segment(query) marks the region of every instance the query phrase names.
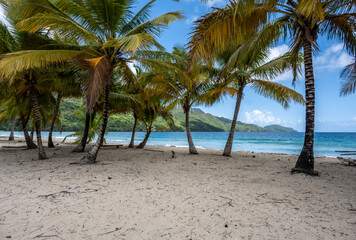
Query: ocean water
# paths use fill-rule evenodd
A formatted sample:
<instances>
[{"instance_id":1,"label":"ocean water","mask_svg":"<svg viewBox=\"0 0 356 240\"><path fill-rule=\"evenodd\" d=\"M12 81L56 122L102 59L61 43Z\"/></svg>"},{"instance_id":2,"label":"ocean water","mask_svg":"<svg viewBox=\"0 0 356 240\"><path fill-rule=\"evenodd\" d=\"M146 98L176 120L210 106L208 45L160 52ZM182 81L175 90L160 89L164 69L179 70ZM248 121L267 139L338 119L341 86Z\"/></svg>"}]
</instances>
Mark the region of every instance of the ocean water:
<instances>
[{"instance_id":1,"label":"ocean water","mask_svg":"<svg viewBox=\"0 0 356 240\"><path fill-rule=\"evenodd\" d=\"M234 139L233 151L249 151L269 153L299 154L303 145L304 133L298 132L236 132ZM341 155L335 152L336 150L341 151L356 151L356 133L316 133L314 149L315 156L327 156L334 157ZM202 149L216 149L223 150L228 136L228 132L193 132L192 135L195 146ZM167 146L188 147L186 132L153 132L150 137L147 144L152 145ZM128 144L131 138L131 132L110 132L105 136L107 143ZM53 132L53 138L62 139L67 135L71 134L71 132ZM136 132L135 144L138 144L145 137L145 132ZM0 136L9 136L10 133L6 131L0 131ZM23 136L23 132L15 132L15 136ZM43 132L42 136L45 138L48 136L48 132Z\"/></svg>"}]
</instances>

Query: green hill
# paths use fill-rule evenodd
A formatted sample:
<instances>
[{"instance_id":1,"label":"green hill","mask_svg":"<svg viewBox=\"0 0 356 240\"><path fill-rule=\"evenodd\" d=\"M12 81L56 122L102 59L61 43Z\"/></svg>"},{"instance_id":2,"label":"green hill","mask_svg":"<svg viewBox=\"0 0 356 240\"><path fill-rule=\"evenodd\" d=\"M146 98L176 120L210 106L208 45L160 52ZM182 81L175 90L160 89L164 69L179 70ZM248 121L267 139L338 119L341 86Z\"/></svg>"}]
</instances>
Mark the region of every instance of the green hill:
<instances>
[{"instance_id":1,"label":"green hill","mask_svg":"<svg viewBox=\"0 0 356 240\"><path fill-rule=\"evenodd\" d=\"M231 126L231 120L223 117L218 117L211 114L205 113L199 108L193 108L190 115L190 119L191 131L210 132L216 132L229 131ZM61 114L60 117L62 125L62 131L78 131L84 129L84 123L80 120L79 116L73 113L76 110L83 107L82 102L76 99L67 99L61 103L60 110ZM108 122L108 131L131 131L133 126L134 119L131 114L121 115L123 114L111 115ZM173 114L175 125L174 129L169 129L167 123L162 118L158 118L154 125L155 131L178 131L180 132L185 131L185 115L182 109L174 109ZM249 124L238 121L237 124L237 131L242 132L295 132L294 129L285 127L278 125L272 125L263 127L253 124ZM9 122L0 126L0 130L8 130ZM138 131L145 131L145 126L141 123L137 127ZM60 127L56 126L54 131L58 131ZM21 130L20 125L16 129ZM48 127L43 129L48 131Z\"/></svg>"},{"instance_id":2,"label":"green hill","mask_svg":"<svg viewBox=\"0 0 356 240\"><path fill-rule=\"evenodd\" d=\"M211 114L205 113L199 108L193 108L190 117L191 131L200 131L202 132L207 131L213 132L216 131L229 131L231 124L231 120L226 118L215 116ZM82 106L80 101L73 99L67 99L61 105L61 113L62 131L74 131L81 130L84 126L77 115L73 114L74 111ZM125 115L119 114L117 115L110 116L108 124L108 131L132 131L134 117L130 114ZM163 131L185 131L185 116L182 109L174 109L173 113L175 125L174 129L169 129L168 126L162 118L158 118L154 125L155 130L159 130L166 129ZM277 125L271 125L266 127L262 127L252 124L248 124L238 121L237 127L237 131L244 132L292 132L296 130ZM146 131L144 126L142 123L138 125L138 131Z\"/></svg>"}]
</instances>

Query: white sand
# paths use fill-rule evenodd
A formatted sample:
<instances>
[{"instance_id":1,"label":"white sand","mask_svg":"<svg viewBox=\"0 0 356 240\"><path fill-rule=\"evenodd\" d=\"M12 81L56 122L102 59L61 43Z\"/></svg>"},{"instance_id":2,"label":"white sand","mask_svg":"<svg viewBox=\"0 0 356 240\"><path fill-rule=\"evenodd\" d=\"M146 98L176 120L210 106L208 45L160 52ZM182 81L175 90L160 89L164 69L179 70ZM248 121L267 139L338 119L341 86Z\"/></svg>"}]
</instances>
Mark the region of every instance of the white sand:
<instances>
[{"instance_id":1,"label":"white sand","mask_svg":"<svg viewBox=\"0 0 356 240\"><path fill-rule=\"evenodd\" d=\"M119 149L102 149L98 157L100 163L88 166L70 165L69 163L78 161L83 154L71 153L73 146L61 145L53 149L45 149L50 159L42 161L37 160L37 150L6 149L0 148L0 240L10 236L14 239L143 239L213 239L356 239L356 168L343 165L336 159L326 158L316 158L316 170L321 172L321 177L312 177L301 174L291 175L289 170L294 166L297 156L235 152L231 158L221 157L221 151L213 150L200 150L200 155L188 155L185 148L149 147L145 150ZM176 151L177 158L172 159L170 150ZM0 145L10 145L2 139Z\"/></svg>"}]
</instances>

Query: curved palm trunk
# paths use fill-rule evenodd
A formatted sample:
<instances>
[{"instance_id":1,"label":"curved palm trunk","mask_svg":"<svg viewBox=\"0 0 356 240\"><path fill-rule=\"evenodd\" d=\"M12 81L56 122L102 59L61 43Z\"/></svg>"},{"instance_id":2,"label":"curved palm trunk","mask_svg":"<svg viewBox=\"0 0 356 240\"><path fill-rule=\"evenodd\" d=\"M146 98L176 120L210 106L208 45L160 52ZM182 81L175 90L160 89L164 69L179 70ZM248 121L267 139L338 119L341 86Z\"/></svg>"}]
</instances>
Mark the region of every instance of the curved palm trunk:
<instances>
[{"instance_id":1,"label":"curved palm trunk","mask_svg":"<svg viewBox=\"0 0 356 240\"><path fill-rule=\"evenodd\" d=\"M14 141L14 132L16 124L16 117L15 117L12 122L11 132L8 140L10 141Z\"/></svg>"},{"instance_id":2,"label":"curved palm trunk","mask_svg":"<svg viewBox=\"0 0 356 240\"><path fill-rule=\"evenodd\" d=\"M42 160L47 159L47 157L42 143L41 132L41 122L39 108L38 102L36 94L34 90L35 79L31 79L31 89L30 91L33 108L33 110L35 121L36 133L37 137L38 153L39 159Z\"/></svg>"},{"instance_id":3,"label":"curved palm trunk","mask_svg":"<svg viewBox=\"0 0 356 240\"><path fill-rule=\"evenodd\" d=\"M53 140L52 139L52 135L55 123L58 115L60 103L61 103L62 94L60 93L58 93L58 95L56 105L54 110L52 119L49 131L48 142L48 147L50 148L54 148Z\"/></svg>"},{"instance_id":4,"label":"curved palm trunk","mask_svg":"<svg viewBox=\"0 0 356 240\"><path fill-rule=\"evenodd\" d=\"M87 142L89 130L90 124L90 120L91 116L90 115L90 111L86 111L85 127L84 129L83 136L81 140L73 151L74 152L84 152Z\"/></svg>"},{"instance_id":5,"label":"curved palm trunk","mask_svg":"<svg viewBox=\"0 0 356 240\"><path fill-rule=\"evenodd\" d=\"M243 89L242 87L238 93L235 108L230 130L228 138L224 149L223 156L231 156L231 152L233 143L234 136L236 127L237 119L238 116L241 103L243 94Z\"/></svg>"},{"instance_id":6,"label":"curved palm trunk","mask_svg":"<svg viewBox=\"0 0 356 240\"><path fill-rule=\"evenodd\" d=\"M92 164L96 163L97 153L98 155L99 150L102 145L104 140L104 135L106 130L108 119L109 107L109 98L110 88L111 78L111 74L110 74L108 79L105 84L104 95L104 104L102 122L100 132L97 140L95 144L91 150L90 149L89 153L82 158L79 163L82 164Z\"/></svg>"},{"instance_id":7,"label":"curved palm trunk","mask_svg":"<svg viewBox=\"0 0 356 240\"><path fill-rule=\"evenodd\" d=\"M192 154L198 154L198 152L195 147L191 134L190 126L189 115L190 108L186 108L185 110L184 108L185 115L185 119L186 131L189 147L189 153Z\"/></svg>"},{"instance_id":8,"label":"curved palm trunk","mask_svg":"<svg viewBox=\"0 0 356 240\"><path fill-rule=\"evenodd\" d=\"M28 120L28 119L26 120L24 116L21 115L20 118L21 123L23 132L24 132L25 142L26 140L27 149L33 149L37 148L37 146L32 140L28 134L27 127L26 128Z\"/></svg>"},{"instance_id":9,"label":"curved palm trunk","mask_svg":"<svg viewBox=\"0 0 356 240\"><path fill-rule=\"evenodd\" d=\"M314 137L315 109L315 97L314 76L313 71L312 52L312 48L311 44L308 40L304 40L304 54L305 76L305 80L306 102L306 123L305 136L303 148L299 156L295 166L292 170L292 172L300 172L313 175L317 175L318 173L314 171L314 155L313 151Z\"/></svg>"},{"instance_id":10,"label":"curved palm trunk","mask_svg":"<svg viewBox=\"0 0 356 240\"><path fill-rule=\"evenodd\" d=\"M132 135L130 143L128 147L130 148L134 148L134 141L135 135L137 124L138 118L137 120L137 116L134 112L134 124L132 132Z\"/></svg>"},{"instance_id":11,"label":"curved palm trunk","mask_svg":"<svg viewBox=\"0 0 356 240\"><path fill-rule=\"evenodd\" d=\"M148 127L144 140L136 147L139 149L143 149L145 146L147 142L152 131L152 124Z\"/></svg>"}]
</instances>

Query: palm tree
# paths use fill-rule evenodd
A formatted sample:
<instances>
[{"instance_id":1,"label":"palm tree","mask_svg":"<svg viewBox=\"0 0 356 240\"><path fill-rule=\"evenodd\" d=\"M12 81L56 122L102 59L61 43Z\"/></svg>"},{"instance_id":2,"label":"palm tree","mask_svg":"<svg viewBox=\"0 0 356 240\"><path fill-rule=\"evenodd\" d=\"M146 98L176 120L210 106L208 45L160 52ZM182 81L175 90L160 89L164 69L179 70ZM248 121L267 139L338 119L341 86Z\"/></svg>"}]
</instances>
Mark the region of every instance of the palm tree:
<instances>
[{"instance_id":1,"label":"palm tree","mask_svg":"<svg viewBox=\"0 0 356 240\"><path fill-rule=\"evenodd\" d=\"M89 125L88 130L87 132L83 131L79 131L72 134L66 136L66 138L68 137L72 137L76 136L78 138L72 143L76 144L80 143L85 140L85 144L89 143L94 140L96 135L100 133L98 128L99 128L101 121L101 116L97 115L95 111L93 111L93 112L89 117ZM85 110L79 109L81 110L74 111L74 114L80 115L79 116L82 121L86 121L86 117L87 111Z\"/></svg>"},{"instance_id":2,"label":"palm tree","mask_svg":"<svg viewBox=\"0 0 356 240\"><path fill-rule=\"evenodd\" d=\"M213 104L217 99L211 97L210 91L212 90L211 75L213 72L210 73L200 61L191 62L191 58L189 57L187 51L183 48L175 47L171 56L166 56L166 64L162 63L165 61L159 63L161 70L157 71L158 75L153 83L156 84L156 88L162 90L171 102L170 105L173 107L177 105L181 106L185 114L185 123L187 138L189 146L189 154L199 154L195 147L191 134L190 125L190 113L191 109L194 104Z\"/></svg>"},{"instance_id":3,"label":"palm tree","mask_svg":"<svg viewBox=\"0 0 356 240\"><path fill-rule=\"evenodd\" d=\"M312 54L318 50L318 46L317 42L318 36L323 35L330 39L337 39L344 43L347 51L354 56L356 55L355 22L356 15L354 14L356 6L355 1L351 0L322 0L318 1L300 0L283 0L279 1L273 0L256 1L252 0L239 2L232 0L226 8L222 9L217 9L200 20L197 21L193 36L190 42L190 46L194 54L200 54L206 58L209 52L219 53L227 49L232 40L241 43L247 39L249 35L259 28L260 25L266 23L270 15L277 14L277 18L273 19L267 26L270 32L279 32L279 36L291 39L291 52L296 60L300 50L304 50L305 85L306 107L306 126L304 144L295 166L291 172L301 172L313 175L318 175L314 168L314 154L313 150L314 142L315 100L313 61Z\"/></svg>"},{"instance_id":4,"label":"palm tree","mask_svg":"<svg viewBox=\"0 0 356 240\"><path fill-rule=\"evenodd\" d=\"M50 73L50 77L52 77L53 81L52 80L51 87L52 89L56 94L57 95L55 107L53 112L52 119L50 125L48 139L48 146L49 148L53 148L54 146L52 138L52 135L55 123L56 123L59 112L60 104L63 98L74 97L80 97L82 94L80 87L80 85L74 78L74 72L72 71L61 71L58 69L54 69L55 73Z\"/></svg>"},{"instance_id":5,"label":"palm tree","mask_svg":"<svg viewBox=\"0 0 356 240\"><path fill-rule=\"evenodd\" d=\"M110 87L113 71L118 68L128 68L126 60L138 50L145 50L153 47L162 48L153 38L161 33L161 29L165 27L171 22L182 18L181 12L170 12L148 21L149 11L155 0L149 1L141 10L134 14L131 10L134 6L134 2L126 0L94 0L90 1L78 0L69 0L63 5L61 1L45 0L38 1L21 0L11 6L10 14L21 20L17 26L20 30L33 33L43 29L56 34L61 38L78 44L68 44L67 49L63 49L63 43L60 50L43 50L20 52L8 55L0 61L0 70L2 74L18 72L31 68L63 63L76 58L76 65L86 69L90 74L87 84L86 97L90 109L94 106L99 96L103 93L104 104L101 130L96 143L89 153L80 160L80 164L95 163L98 152L102 143L108 120Z\"/></svg>"},{"instance_id":6,"label":"palm tree","mask_svg":"<svg viewBox=\"0 0 356 240\"><path fill-rule=\"evenodd\" d=\"M154 129L153 128L153 124L158 117L161 116L168 124L170 128L174 128L174 124L173 117L170 111L172 110L170 106L165 106L163 102L160 98L159 96L151 96L150 98L146 100L143 104L144 110L143 108L143 113L141 117L141 121L145 124L146 128L146 132L145 136L143 140L137 147L137 148L142 149L145 147L150 135ZM158 129L161 130L163 129Z\"/></svg>"},{"instance_id":7,"label":"palm tree","mask_svg":"<svg viewBox=\"0 0 356 240\"><path fill-rule=\"evenodd\" d=\"M215 89L216 93L226 92L233 96L237 95L236 103L232 122L229 134L223 153L224 156L231 156L231 153L236 125L238 115L243 96L244 90L246 86L250 85L255 92L259 94L272 99L280 103L284 108L288 108L290 103L292 100L299 103L304 103L304 99L302 95L293 90L282 85L271 81L270 80L282 73L293 68L289 54L286 54L271 60L268 60L268 45L263 46L261 42L261 33L256 35L256 37L237 48L236 51L227 52L220 56L220 61L223 65L222 73L224 80L222 86Z\"/></svg>"},{"instance_id":8,"label":"palm tree","mask_svg":"<svg viewBox=\"0 0 356 240\"><path fill-rule=\"evenodd\" d=\"M38 100L38 94L41 92L37 85L37 81L39 70L30 70L24 73L22 72L3 72L2 76L2 80L10 82L16 80L20 80L23 84L23 90L22 94L28 94L31 99L32 103L33 113L35 121L36 130L38 147L38 151L39 159L46 159L47 157L42 144L41 131L41 125L40 112ZM44 42L48 43L48 39L44 36L41 36L37 34L30 34L23 32L14 31L14 35L12 35L5 25L1 23L0 28L0 33L2 37L1 44L2 45L0 54L2 54L3 60L9 55L15 54L16 51L21 50L25 50L33 48L37 48L43 44ZM10 18L10 20L13 25L15 21Z\"/></svg>"}]
</instances>

